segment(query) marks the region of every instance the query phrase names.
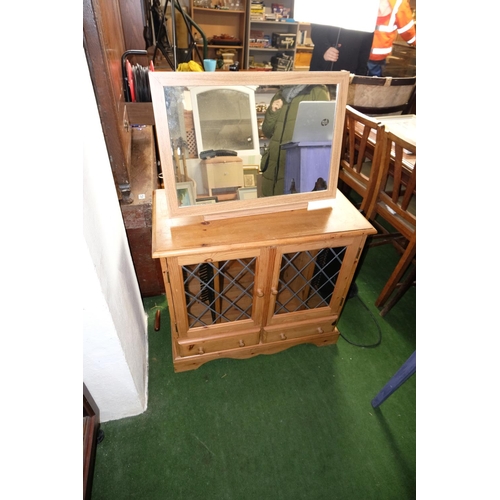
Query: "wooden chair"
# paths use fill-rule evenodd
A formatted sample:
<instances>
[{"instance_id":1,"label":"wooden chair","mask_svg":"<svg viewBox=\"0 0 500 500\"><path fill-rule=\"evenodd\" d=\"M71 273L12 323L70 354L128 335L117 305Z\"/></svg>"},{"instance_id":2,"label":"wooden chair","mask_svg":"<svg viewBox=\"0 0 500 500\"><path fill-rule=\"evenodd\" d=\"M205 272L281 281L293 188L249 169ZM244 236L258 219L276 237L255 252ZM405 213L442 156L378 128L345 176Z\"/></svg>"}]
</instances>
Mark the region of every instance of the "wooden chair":
<instances>
[{"instance_id":1,"label":"wooden chair","mask_svg":"<svg viewBox=\"0 0 500 500\"><path fill-rule=\"evenodd\" d=\"M397 236L403 239L403 243L395 246L402 254L398 263L375 302L376 307L383 307L396 288L410 266L416 259L416 160L413 166L407 161L409 153L416 156L416 145L411 143L392 133L386 131L378 175L375 187L375 192L366 213L366 217L377 229L383 237ZM384 242L395 241L389 238Z\"/></svg>"},{"instance_id":2,"label":"wooden chair","mask_svg":"<svg viewBox=\"0 0 500 500\"><path fill-rule=\"evenodd\" d=\"M383 146L381 139L385 137L383 133L385 127L374 119L367 116L355 110L351 106L347 106L346 110L344 130L340 162L339 177L339 188L347 195L349 190L354 190L362 199L358 207L362 213L365 213L373 195Z\"/></svg>"},{"instance_id":3,"label":"wooden chair","mask_svg":"<svg viewBox=\"0 0 500 500\"><path fill-rule=\"evenodd\" d=\"M376 77L351 75L348 93L347 104L360 112L370 116L398 114L416 114L416 77L404 77L400 78L386 77Z\"/></svg>"},{"instance_id":4,"label":"wooden chair","mask_svg":"<svg viewBox=\"0 0 500 500\"><path fill-rule=\"evenodd\" d=\"M389 298L380 312L380 316L385 316L396 304L411 287L416 285L416 263L407 274L405 278L400 282L397 285L396 291Z\"/></svg>"}]
</instances>

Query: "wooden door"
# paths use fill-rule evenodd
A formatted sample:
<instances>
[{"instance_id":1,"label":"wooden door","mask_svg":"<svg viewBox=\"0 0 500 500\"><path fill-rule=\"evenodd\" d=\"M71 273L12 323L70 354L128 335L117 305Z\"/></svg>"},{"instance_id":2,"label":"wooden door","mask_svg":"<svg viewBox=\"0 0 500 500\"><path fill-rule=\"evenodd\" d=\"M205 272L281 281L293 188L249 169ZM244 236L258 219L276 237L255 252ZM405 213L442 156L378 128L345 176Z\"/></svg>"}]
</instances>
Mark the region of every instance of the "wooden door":
<instances>
[{"instance_id":1,"label":"wooden door","mask_svg":"<svg viewBox=\"0 0 500 500\"><path fill-rule=\"evenodd\" d=\"M246 330L261 329L265 297L264 293L268 262L266 249L233 251L210 254L180 256L166 259L167 282L171 292L171 302L175 315L177 335L179 339L194 338L206 338Z\"/></svg>"},{"instance_id":2,"label":"wooden door","mask_svg":"<svg viewBox=\"0 0 500 500\"><path fill-rule=\"evenodd\" d=\"M345 300L365 240L364 236L353 238L346 236L332 241L326 241L283 246L276 253L274 260L270 300L265 325L270 326L297 323L308 321L317 321L323 318L338 319Z\"/></svg>"}]
</instances>

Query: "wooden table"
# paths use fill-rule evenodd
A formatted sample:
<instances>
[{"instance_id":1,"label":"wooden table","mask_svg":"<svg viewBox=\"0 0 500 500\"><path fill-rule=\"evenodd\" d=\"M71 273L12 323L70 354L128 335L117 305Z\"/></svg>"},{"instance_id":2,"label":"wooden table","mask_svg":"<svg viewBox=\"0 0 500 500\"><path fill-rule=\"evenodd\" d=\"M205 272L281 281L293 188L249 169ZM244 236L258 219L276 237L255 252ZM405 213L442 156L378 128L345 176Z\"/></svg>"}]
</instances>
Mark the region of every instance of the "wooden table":
<instances>
[{"instance_id":1,"label":"wooden table","mask_svg":"<svg viewBox=\"0 0 500 500\"><path fill-rule=\"evenodd\" d=\"M400 136L409 142L416 145L416 115L412 114L410 115L383 115L374 117L376 120L385 125L385 130L391 132ZM411 172L416 162L416 156L411 154L404 153L404 166ZM375 131L371 131L368 141L374 146L375 145L376 135ZM360 125L358 122L356 130L362 131L361 123Z\"/></svg>"},{"instance_id":2,"label":"wooden table","mask_svg":"<svg viewBox=\"0 0 500 500\"><path fill-rule=\"evenodd\" d=\"M393 133L413 144L416 145L416 115L413 114L409 115L399 115L379 116L375 118L385 125L385 130ZM416 162L416 156L405 152L403 152L403 166L409 171L413 170Z\"/></svg>"},{"instance_id":3,"label":"wooden table","mask_svg":"<svg viewBox=\"0 0 500 500\"><path fill-rule=\"evenodd\" d=\"M395 134L416 145L416 115L413 114L409 115L401 115L379 116L375 117L378 121L385 125L385 129Z\"/></svg>"}]
</instances>

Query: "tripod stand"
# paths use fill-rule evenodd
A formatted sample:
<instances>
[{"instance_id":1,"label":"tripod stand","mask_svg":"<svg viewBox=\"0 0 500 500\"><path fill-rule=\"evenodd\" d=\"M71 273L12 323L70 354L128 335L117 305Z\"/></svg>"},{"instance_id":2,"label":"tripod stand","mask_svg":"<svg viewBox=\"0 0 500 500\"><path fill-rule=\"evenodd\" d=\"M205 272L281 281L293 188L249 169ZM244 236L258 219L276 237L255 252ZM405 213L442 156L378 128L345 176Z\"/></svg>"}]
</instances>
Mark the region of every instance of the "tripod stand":
<instances>
[{"instance_id":1,"label":"tripod stand","mask_svg":"<svg viewBox=\"0 0 500 500\"><path fill-rule=\"evenodd\" d=\"M172 70L176 71L179 62L186 62L190 60L194 49L200 61L207 58L207 40L205 34L201 29L182 8L178 0L166 0L163 9L161 9L161 0L153 0L148 9L147 24L152 23L152 32L155 39L155 49L153 55L153 62L157 54L157 51L160 50ZM188 40L187 47L178 48L177 43L176 18L175 11L180 13L183 21L187 29L187 34ZM192 32L193 26L199 32L203 40L203 55L201 55ZM170 3L171 11L171 34L169 34L165 21L167 9ZM145 26L145 34L148 30L149 26Z\"/></svg>"}]
</instances>

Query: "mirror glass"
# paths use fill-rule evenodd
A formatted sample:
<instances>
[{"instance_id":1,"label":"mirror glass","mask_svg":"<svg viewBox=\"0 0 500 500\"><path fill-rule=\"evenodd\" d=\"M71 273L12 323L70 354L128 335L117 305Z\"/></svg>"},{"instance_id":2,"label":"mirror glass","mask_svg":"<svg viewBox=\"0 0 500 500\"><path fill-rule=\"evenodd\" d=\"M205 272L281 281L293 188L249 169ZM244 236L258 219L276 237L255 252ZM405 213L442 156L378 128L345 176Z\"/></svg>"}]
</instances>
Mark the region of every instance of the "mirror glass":
<instances>
[{"instance_id":1,"label":"mirror glass","mask_svg":"<svg viewBox=\"0 0 500 500\"><path fill-rule=\"evenodd\" d=\"M329 175L336 106L336 85L282 85L198 86L164 86L165 105L172 151L172 159L178 193L179 207L301 193L327 189Z\"/></svg>"}]
</instances>

